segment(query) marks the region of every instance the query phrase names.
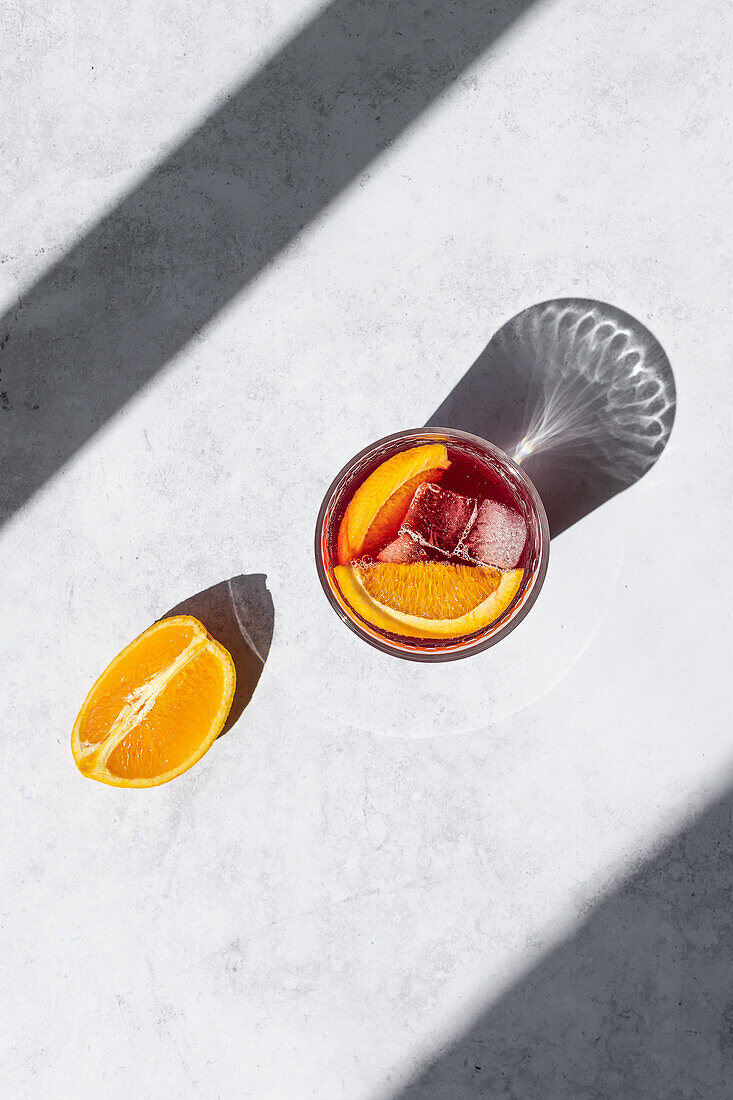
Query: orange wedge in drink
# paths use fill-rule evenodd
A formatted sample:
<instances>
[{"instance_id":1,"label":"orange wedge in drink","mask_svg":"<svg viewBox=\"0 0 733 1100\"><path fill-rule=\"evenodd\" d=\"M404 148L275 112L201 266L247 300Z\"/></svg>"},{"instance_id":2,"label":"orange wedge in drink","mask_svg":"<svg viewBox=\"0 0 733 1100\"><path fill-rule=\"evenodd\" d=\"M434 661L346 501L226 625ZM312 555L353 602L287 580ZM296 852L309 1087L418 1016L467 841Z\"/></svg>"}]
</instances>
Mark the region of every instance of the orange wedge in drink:
<instances>
[{"instance_id":1,"label":"orange wedge in drink","mask_svg":"<svg viewBox=\"0 0 733 1100\"><path fill-rule=\"evenodd\" d=\"M340 525L337 542L338 564L343 565L373 553L394 538L406 514L415 491L421 483L438 481L450 464L446 447L441 444L427 444L403 450L380 464L357 489L347 507Z\"/></svg>"},{"instance_id":2,"label":"orange wedge in drink","mask_svg":"<svg viewBox=\"0 0 733 1100\"><path fill-rule=\"evenodd\" d=\"M383 631L402 636L439 639L461 637L485 628L495 622L513 601L521 584L523 569L502 572L492 568L437 562L423 562L411 564L358 563L334 568L334 575L343 596L354 611L369 624Z\"/></svg>"},{"instance_id":3,"label":"orange wedge in drink","mask_svg":"<svg viewBox=\"0 0 733 1100\"><path fill-rule=\"evenodd\" d=\"M77 766L85 777L115 786L148 787L165 783L183 773L203 756L224 726L234 695L236 675L231 654L208 634L204 626L192 616L182 615L158 621L123 650L102 673L89 692L74 725L70 746Z\"/></svg>"}]
</instances>

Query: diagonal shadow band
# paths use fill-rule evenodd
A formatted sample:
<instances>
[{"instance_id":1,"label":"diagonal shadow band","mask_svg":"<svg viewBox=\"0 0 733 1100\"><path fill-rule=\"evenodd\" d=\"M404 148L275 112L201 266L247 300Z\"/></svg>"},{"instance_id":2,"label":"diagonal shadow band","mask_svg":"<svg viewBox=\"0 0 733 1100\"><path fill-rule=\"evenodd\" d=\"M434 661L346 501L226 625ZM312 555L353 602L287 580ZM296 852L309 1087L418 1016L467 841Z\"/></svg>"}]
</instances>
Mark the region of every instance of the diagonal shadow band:
<instances>
[{"instance_id":1,"label":"diagonal shadow band","mask_svg":"<svg viewBox=\"0 0 733 1100\"><path fill-rule=\"evenodd\" d=\"M0 320L0 452L4 474L0 487L0 523L6 519L249 282L501 34L532 2L525 0L334 0L211 116L69 252Z\"/></svg>"},{"instance_id":2,"label":"diagonal shadow band","mask_svg":"<svg viewBox=\"0 0 733 1100\"><path fill-rule=\"evenodd\" d=\"M669 441L676 409L676 392L671 364L657 339L636 318L612 305L594 300L570 298L545 301L529 307L506 322L429 420L429 425L457 428L491 440L519 461L537 487L546 509L552 538L600 505L641 478L657 460Z\"/></svg>"},{"instance_id":3,"label":"diagonal shadow band","mask_svg":"<svg viewBox=\"0 0 733 1100\"><path fill-rule=\"evenodd\" d=\"M393 1100L642 1100L730 1100L733 1077L733 794L728 791L592 911L576 934L549 954L425 1067Z\"/></svg>"}]
</instances>

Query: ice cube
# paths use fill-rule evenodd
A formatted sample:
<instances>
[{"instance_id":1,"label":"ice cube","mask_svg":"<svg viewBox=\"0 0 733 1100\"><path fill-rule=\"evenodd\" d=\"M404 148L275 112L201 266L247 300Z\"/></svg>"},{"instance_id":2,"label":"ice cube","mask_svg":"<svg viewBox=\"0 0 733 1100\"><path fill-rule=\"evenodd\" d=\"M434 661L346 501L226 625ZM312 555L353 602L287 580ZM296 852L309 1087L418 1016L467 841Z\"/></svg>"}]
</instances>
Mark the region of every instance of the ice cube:
<instances>
[{"instance_id":1,"label":"ice cube","mask_svg":"<svg viewBox=\"0 0 733 1100\"><path fill-rule=\"evenodd\" d=\"M473 523L462 540L456 552L461 557L475 564L495 567L501 569L513 569L519 562L527 538L527 527L521 515L512 509L493 500L485 500L480 503Z\"/></svg>"},{"instance_id":2,"label":"ice cube","mask_svg":"<svg viewBox=\"0 0 733 1100\"><path fill-rule=\"evenodd\" d=\"M428 555L425 549L409 535L405 533L400 535L383 549L377 556L377 562L396 563L403 563L407 564L427 560Z\"/></svg>"},{"instance_id":3,"label":"ice cube","mask_svg":"<svg viewBox=\"0 0 733 1100\"><path fill-rule=\"evenodd\" d=\"M474 498L465 497L432 483L423 483L416 490L400 530L400 536L407 536L424 546L446 555L452 554L475 515L477 502Z\"/></svg>"}]
</instances>

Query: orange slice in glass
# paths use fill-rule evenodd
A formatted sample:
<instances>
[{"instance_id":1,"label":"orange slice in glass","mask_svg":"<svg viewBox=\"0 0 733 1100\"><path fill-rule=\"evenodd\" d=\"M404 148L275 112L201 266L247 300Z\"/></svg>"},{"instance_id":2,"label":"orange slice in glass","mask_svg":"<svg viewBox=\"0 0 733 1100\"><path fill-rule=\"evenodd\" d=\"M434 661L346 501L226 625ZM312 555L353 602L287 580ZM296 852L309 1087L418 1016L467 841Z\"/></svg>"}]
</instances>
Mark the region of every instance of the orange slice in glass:
<instances>
[{"instance_id":1,"label":"orange slice in glass","mask_svg":"<svg viewBox=\"0 0 733 1100\"><path fill-rule=\"evenodd\" d=\"M335 567L334 573L338 586L349 605L370 625L396 635L423 638L454 638L473 633L490 625L508 608L518 591L523 575L523 569L501 572L492 568L437 562L410 564L359 564Z\"/></svg>"},{"instance_id":2,"label":"orange slice in glass","mask_svg":"<svg viewBox=\"0 0 733 1100\"><path fill-rule=\"evenodd\" d=\"M441 444L428 444L404 450L387 459L374 470L357 489L348 505L340 526L337 542L337 553L339 564L343 565L378 550L395 536L406 514L415 491L422 482L437 482L450 464L445 446Z\"/></svg>"},{"instance_id":3,"label":"orange slice in glass","mask_svg":"<svg viewBox=\"0 0 733 1100\"><path fill-rule=\"evenodd\" d=\"M227 650L212 638L197 619L182 614L154 624L121 652L104 671L89 692L74 725L70 746L77 766L84 776L113 786L146 787L162 784L180 775L198 761L210 747L226 721L234 693L236 676L233 660Z\"/></svg>"}]
</instances>

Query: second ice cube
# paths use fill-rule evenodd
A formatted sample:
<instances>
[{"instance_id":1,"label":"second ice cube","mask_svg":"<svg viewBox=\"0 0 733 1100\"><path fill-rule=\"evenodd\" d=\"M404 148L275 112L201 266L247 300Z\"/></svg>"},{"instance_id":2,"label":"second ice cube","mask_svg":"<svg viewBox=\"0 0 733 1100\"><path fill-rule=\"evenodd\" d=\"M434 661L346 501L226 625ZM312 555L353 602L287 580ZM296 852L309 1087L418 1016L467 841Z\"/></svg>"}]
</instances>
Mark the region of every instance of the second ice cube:
<instances>
[{"instance_id":1,"label":"second ice cube","mask_svg":"<svg viewBox=\"0 0 733 1100\"><path fill-rule=\"evenodd\" d=\"M480 504L473 524L462 542L458 552L460 556L476 564L495 567L501 569L512 569L517 566L524 548L527 535L527 528L524 520L519 513L495 501L485 499Z\"/></svg>"}]
</instances>

